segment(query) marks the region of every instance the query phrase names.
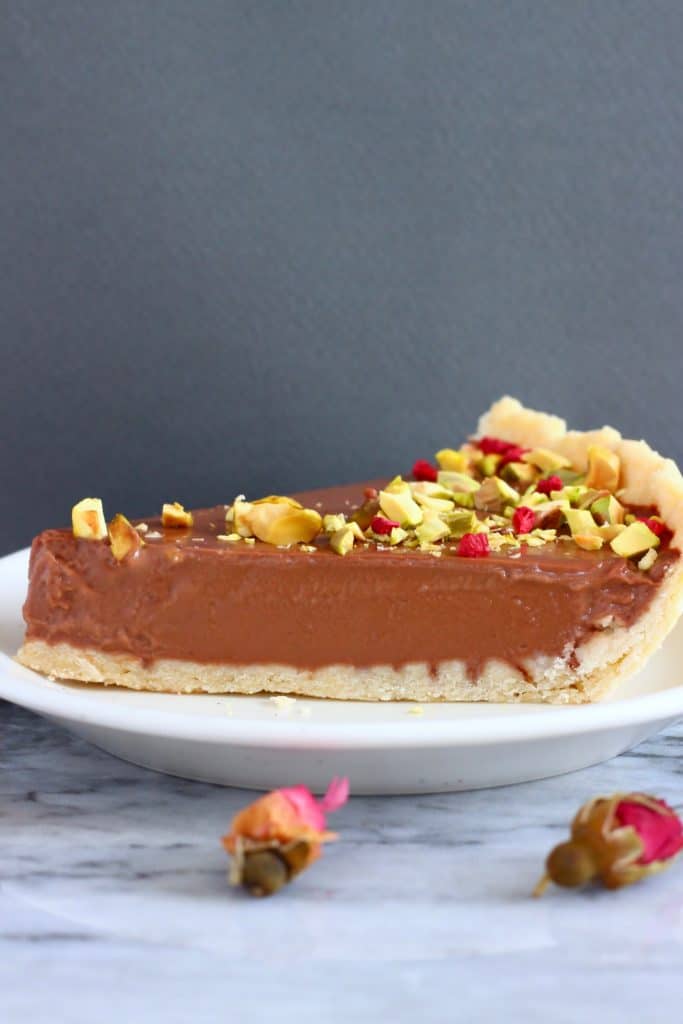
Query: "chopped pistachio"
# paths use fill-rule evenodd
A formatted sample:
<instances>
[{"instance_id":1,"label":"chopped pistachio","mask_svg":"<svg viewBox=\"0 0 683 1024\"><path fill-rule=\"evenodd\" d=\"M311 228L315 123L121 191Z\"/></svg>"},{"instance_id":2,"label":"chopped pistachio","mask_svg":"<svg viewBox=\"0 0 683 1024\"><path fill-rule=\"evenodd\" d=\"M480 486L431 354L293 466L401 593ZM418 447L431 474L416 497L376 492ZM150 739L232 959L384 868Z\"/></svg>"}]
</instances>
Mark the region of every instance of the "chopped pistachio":
<instances>
[{"instance_id":1,"label":"chopped pistachio","mask_svg":"<svg viewBox=\"0 0 683 1024\"><path fill-rule=\"evenodd\" d=\"M539 537L545 541L553 541L557 539L557 531L554 529L547 529L537 528L532 531L531 532L533 536Z\"/></svg>"},{"instance_id":2,"label":"chopped pistachio","mask_svg":"<svg viewBox=\"0 0 683 1024\"><path fill-rule=\"evenodd\" d=\"M478 469L484 477L491 477L495 475L502 456L494 453L489 453L481 458L477 464Z\"/></svg>"},{"instance_id":3,"label":"chopped pistachio","mask_svg":"<svg viewBox=\"0 0 683 1024\"><path fill-rule=\"evenodd\" d=\"M323 530L327 533L333 533L342 528L346 523L346 519L344 514L328 514L323 517Z\"/></svg>"},{"instance_id":4,"label":"chopped pistachio","mask_svg":"<svg viewBox=\"0 0 683 1024\"><path fill-rule=\"evenodd\" d=\"M612 524L606 523L599 527L599 535L608 543L626 529L625 524Z\"/></svg>"},{"instance_id":5,"label":"chopped pistachio","mask_svg":"<svg viewBox=\"0 0 683 1024\"><path fill-rule=\"evenodd\" d=\"M594 536L599 537L598 527L590 512L586 510L580 510L569 508L564 511L573 539L577 536Z\"/></svg>"},{"instance_id":6,"label":"chopped pistachio","mask_svg":"<svg viewBox=\"0 0 683 1024\"><path fill-rule=\"evenodd\" d=\"M517 461L508 463L502 470L501 473L505 479L511 480L525 487L534 483L538 474L532 465Z\"/></svg>"},{"instance_id":7,"label":"chopped pistachio","mask_svg":"<svg viewBox=\"0 0 683 1024\"><path fill-rule=\"evenodd\" d=\"M644 553L651 548L659 547L659 539L644 522L636 520L629 525L611 541L610 546L615 553L627 558Z\"/></svg>"},{"instance_id":8,"label":"chopped pistachio","mask_svg":"<svg viewBox=\"0 0 683 1024\"><path fill-rule=\"evenodd\" d=\"M624 508L614 496L609 495L600 497L590 505L591 512L597 519L603 523L612 524L619 524L623 523L624 517Z\"/></svg>"},{"instance_id":9,"label":"chopped pistachio","mask_svg":"<svg viewBox=\"0 0 683 1024\"><path fill-rule=\"evenodd\" d=\"M450 531L449 526L445 521L435 518L424 521L416 527L415 532L421 546L425 544L430 544L449 536Z\"/></svg>"},{"instance_id":10,"label":"chopped pistachio","mask_svg":"<svg viewBox=\"0 0 683 1024\"><path fill-rule=\"evenodd\" d=\"M232 533L230 534L218 534L216 539L223 542L237 542L243 539L238 533Z\"/></svg>"},{"instance_id":11,"label":"chopped pistachio","mask_svg":"<svg viewBox=\"0 0 683 1024\"><path fill-rule=\"evenodd\" d=\"M469 493L473 493L478 490L479 484L476 480L464 473L449 471L439 471L437 475L437 483L451 491Z\"/></svg>"},{"instance_id":12,"label":"chopped pistachio","mask_svg":"<svg viewBox=\"0 0 683 1024\"><path fill-rule=\"evenodd\" d=\"M588 488L582 485L566 485L559 491L551 492L551 498L556 500L556 498L568 501L572 506L579 506L588 492Z\"/></svg>"},{"instance_id":13,"label":"chopped pistachio","mask_svg":"<svg viewBox=\"0 0 683 1024\"><path fill-rule=\"evenodd\" d=\"M446 448L437 452L435 456L438 465L441 470L459 472L466 472L468 463L467 457L463 452L452 449Z\"/></svg>"},{"instance_id":14,"label":"chopped pistachio","mask_svg":"<svg viewBox=\"0 0 683 1024\"><path fill-rule=\"evenodd\" d=\"M411 481L409 485L414 498L419 494L430 497L448 500L452 500L453 496L451 491L438 483L430 481Z\"/></svg>"},{"instance_id":15,"label":"chopped pistachio","mask_svg":"<svg viewBox=\"0 0 683 1024\"><path fill-rule=\"evenodd\" d=\"M451 511L454 507L454 502L450 500L434 497L418 492L413 492L415 501L424 508L437 512L446 512Z\"/></svg>"},{"instance_id":16,"label":"chopped pistachio","mask_svg":"<svg viewBox=\"0 0 683 1024\"><path fill-rule=\"evenodd\" d=\"M140 550L145 545L141 536L124 515L120 513L114 516L109 526L109 536L112 554L117 561L121 561Z\"/></svg>"},{"instance_id":17,"label":"chopped pistachio","mask_svg":"<svg viewBox=\"0 0 683 1024\"><path fill-rule=\"evenodd\" d=\"M475 506L478 510L497 512L501 511L506 504L516 505L519 501L519 495L512 487L499 477L493 476L485 480L474 497Z\"/></svg>"},{"instance_id":18,"label":"chopped pistachio","mask_svg":"<svg viewBox=\"0 0 683 1024\"><path fill-rule=\"evenodd\" d=\"M598 550L602 547L604 542L602 536L590 534L586 535L578 534L573 534L573 541L581 548L587 550Z\"/></svg>"},{"instance_id":19,"label":"chopped pistachio","mask_svg":"<svg viewBox=\"0 0 683 1024\"><path fill-rule=\"evenodd\" d=\"M389 541L391 546L396 546L402 543L409 536L408 532L400 527L393 527L389 536Z\"/></svg>"},{"instance_id":20,"label":"chopped pistachio","mask_svg":"<svg viewBox=\"0 0 683 1024\"><path fill-rule=\"evenodd\" d=\"M251 502L247 502L242 496L236 498L232 508L232 521L236 532L243 537L247 537L252 534L252 530L248 520L253 507Z\"/></svg>"},{"instance_id":21,"label":"chopped pistachio","mask_svg":"<svg viewBox=\"0 0 683 1024\"><path fill-rule=\"evenodd\" d=\"M657 559L658 555L655 548L650 548L637 563L638 569L642 571L648 571L653 566Z\"/></svg>"},{"instance_id":22,"label":"chopped pistachio","mask_svg":"<svg viewBox=\"0 0 683 1024\"><path fill-rule=\"evenodd\" d=\"M346 555L354 547L354 534L349 524L333 533L330 539L330 546L334 552L342 556Z\"/></svg>"},{"instance_id":23,"label":"chopped pistachio","mask_svg":"<svg viewBox=\"0 0 683 1024\"><path fill-rule=\"evenodd\" d=\"M423 518L422 510L413 498L409 488L405 490L394 491L382 490L379 494L379 504L382 512L386 517L399 523L402 527L415 526L421 522Z\"/></svg>"},{"instance_id":24,"label":"chopped pistachio","mask_svg":"<svg viewBox=\"0 0 683 1024\"><path fill-rule=\"evenodd\" d=\"M390 493L398 493L408 491L410 490L409 485L400 475L395 477L385 486L384 491Z\"/></svg>"},{"instance_id":25,"label":"chopped pistachio","mask_svg":"<svg viewBox=\"0 0 683 1024\"><path fill-rule=\"evenodd\" d=\"M599 445L593 445L588 448L588 471L586 477L586 486L606 490L613 492L617 490L619 483L621 465L619 455L609 449Z\"/></svg>"},{"instance_id":26,"label":"chopped pistachio","mask_svg":"<svg viewBox=\"0 0 683 1024\"><path fill-rule=\"evenodd\" d=\"M557 475L562 481L565 486L570 485L580 485L584 483L584 474L579 473L573 468L560 468L554 471L554 475Z\"/></svg>"},{"instance_id":27,"label":"chopped pistachio","mask_svg":"<svg viewBox=\"0 0 683 1024\"><path fill-rule=\"evenodd\" d=\"M73 534L76 538L90 540L101 540L107 537L107 526L104 516L102 500L98 498L85 498L72 507L72 526Z\"/></svg>"},{"instance_id":28,"label":"chopped pistachio","mask_svg":"<svg viewBox=\"0 0 683 1024\"><path fill-rule=\"evenodd\" d=\"M281 502L266 502L264 503L254 503L248 517L248 523L251 533L264 542L283 547L303 542L308 543L321 531L322 520L318 512L312 509L297 508Z\"/></svg>"},{"instance_id":29,"label":"chopped pistachio","mask_svg":"<svg viewBox=\"0 0 683 1024\"><path fill-rule=\"evenodd\" d=\"M474 511L459 509L446 514L442 517L449 529L450 535L457 538L462 536L466 533L473 532L478 521Z\"/></svg>"},{"instance_id":30,"label":"chopped pistachio","mask_svg":"<svg viewBox=\"0 0 683 1024\"><path fill-rule=\"evenodd\" d=\"M528 464L535 466L544 473L551 473L561 469L566 469L571 467L570 460L556 452L549 449L539 447L525 453L521 457L522 461Z\"/></svg>"},{"instance_id":31,"label":"chopped pistachio","mask_svg":"<svg viewBox=\"0 0 683 1024\"><path fill-rule=\"evenodd\" d=\"M474 493L452 492L452 499L455 505L467 509L474 509Z\"/></svg>"},{"instance_id":32,"label":"chopped pistachio","mask_svg":"<svg viewBox=\"0 0 683 1024\"><path fill-rule=\"evenodd\" d=\"M163 527L180 528L190 528L193 524L193 516L191 512L185 510L183 505L177 502L171 503L164 503L162 507L162 514L161 518Z\"/></svg>"},{"instance_id":33,"label":"chopped pistachio","mask_svg":"<svg viewBox=\"0 0 683 1024\"><path fill-rule=\"evenodd\" d=\"M242 539L243 543L251 545L255 545L256 541L256 537L243 537Z\"/></svg>"}]
</instances>

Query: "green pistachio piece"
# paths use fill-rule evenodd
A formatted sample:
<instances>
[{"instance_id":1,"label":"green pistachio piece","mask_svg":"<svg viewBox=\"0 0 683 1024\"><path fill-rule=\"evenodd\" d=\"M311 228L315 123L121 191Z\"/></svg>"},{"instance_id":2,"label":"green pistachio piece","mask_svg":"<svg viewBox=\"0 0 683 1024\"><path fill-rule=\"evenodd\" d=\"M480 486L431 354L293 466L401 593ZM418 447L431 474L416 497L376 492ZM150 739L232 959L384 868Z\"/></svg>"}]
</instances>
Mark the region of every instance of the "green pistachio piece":
<instances>
[{"instance_id":1,"label":"green pistachio piece","mask_svg":"<svg viewBox=\"0 0 683 1024\"><path fill-rule=\"evenodd\" d=\"M568 501L571 505L578 506L582 501L585 496L589 493L587 488L582 485L565 485L560 492L551 492L553 497L560 497Z\"/></svg>"},{"instance_id":2,"label":"green pistachio piece","mask_svg":"<svg viewBox=\"0 0 683 1024\"><path fill-rule=\"evenodd\" d=\"M592 503L589 510L598 521L604 524L619 524L624 522L624 508L614 496L610 495L601 497Z\"/></svg>"},{"instance_id":3,"label":"green pistachio piece","mask_svg":"<svg viewBox=\"0 0 683 1024\"><path fill-rule=\"evenodd\" d=\"M418 492L413 492L415 501L424 508L437 512L446 512L451 511L454 507L454 501L434 497Z\"/></svg>"},{"instance_id":4,"label":"green pistachio piece","mask_svg":"<svg viewBox=\"0 0 683 1024\"><path fill-rule=\"evenodd\" d=\"M403 528L417 526L423 519L423 513L419 506L413 498L410 489L406 487L406 490L392 491L384 490L379 492L379 502L382 513L388 518L398 522Z\"/></svg>"},{"instance_id":5,"label":"green pistachio piece","mask_svg":"<svg viewBox=\"0 0 683 1024\"><path fill-rule=\"evenodd\" d=\"M474 497L475 507L481 511L502 512L504 505L517 505L520 499L517 491L499 477L494 476L485 480Z\"/></svg>"},{"instance_id":6,"label":"green pistachio piece","mask_svg":"<svg viewBox=\"0 0 683 1024\"><path fill-rule=\"evenodd\" d=\"M650 548L642 558L637 563L639 571L648 571L655 563L658 557L657 552L654 548Z\"/></svg>"},{"instance_id":7,"label":"green pistachio piece","mask_svg":"<svg viewBox=\"0 0 683 1024\"><path fill-rule=\"evenodd\" d=\"M399 527L393 527L389 536L389 541L391 546L395 546L402 543L404 541L409 537L409 533L405 530Z\"/></svg>"},{"instance_id":8,"label":"green pistachio piece","mask_svg":"<svg viewBox=\"0 0 683 1024\"><path fill-rule=\"evenodd\" d=\"M507 464L500 473L505 479L513 481L525 487L529 486L536 480L538 473L532 465L516 461Z\"/></svg>"},{"instance_id":9,"label":"green pistachio piece","mask_svg":"<svg viewBox=\"0 0 683 1024\"><path fill-rule=\"evenodd\" d=\"M502 458L500 455L493 453L489 453L481 458L477 464L479 469L483 476L490 477L496 475L497 468Z\"/></svg>"},{"instance_id":10,"label":"green pistachio piece","mask_svg":"<svg viewBox=\"0 0 683 1024\"><path fill-rule=\"evenodd\" d=\"M437 482L442 486L449 490L457 492L473 493L479 489L479 483L471 477L464 473L449 471L439 471L437 475Z\"/></svg>"},{"instance_id":11,"label":"green pistachio piece","mask_svg":"<svg viewBox=\"0 0 683 1024\"><path fill-rule=\"evenodd\" d=\"M564 485L582 485L585 481L585 475L577 472L572 468L560 468L554 471L554 475L556 475L562 480Z\"/></svg>"},{"instance_id":12,"label":"green pistachio piece","mask_svg":"<svg viewBox=\"0 0 683 1024\"><path fill-rule=\"evenodd\" d=\"M410 491L410 487L408 482L404 481L402 477L399 475L395 477L385 486L384 491L390 493L398 493Z\"/></svg>"},{"instance_id":13,"label":"green pistachio piece","mask_svg":"<svg viewBox=\"0 0 683 1024\"><path fill-rule=\"evenodd\" d=\"M323 528L326 533L333 533L343 528L346 523L345 514L327 514L323 516Z\"/></svg>"},{"instance_id":14,"label":"green pistachio piece","mask_svg":"<svg viewBox=\"0 0 683 1024\"><path fill-rule=\"evenodd\" d=\"M430 544L449 536L450 531L447 523L439 519L435 518L424 521L416 527L415 532L420 544Z\"/></svg>"},{"instance_id":15,"label":"green pistachio piece","mask_svg":"<svg viewBox=\"0 0 683 1024\"><path fill-rule=\"evenodd\" d=\"M462 508L470 509L474 509L474 493L452 492L451 496L454 504Z\"/></svg>"},{"instance_id":16,"label":"green pistachio piece","mask_svg":"<svg viewBox=\"0 0 683 1024\"><path fill-rule=\"evenodd\" d=\"M551 473L561 469L567 469L571 467L571 461L558 453L545 448L535 448L521 456L522 461L528 464L535 466L544 473Z\"/></svg>"},{"instance_id":17,"label":"green pistachio piece","mask_svg":"<svg viewBox=\"0 0 683 1024\"><path fill-rule=\"evenodd\" d=\"M462 509L458 509L450 513L445 514L442 519L447 524L451 537L460 537L467 533L475 532L478 521L476 515L473 511Z\"/></svg>"},{"instance_id":18,"label":"green pistachio piece","mask_svg":"<svg viewBox=\"0 0 683 1024\"><path fill-rule=\"evenodd\" d=\"M644 522L636 520L630 524L611 541L610 546L615 553L627 558L647 552L651 548L659 547L659 539Z\"/></svg>"},{"instance_id":19,"label":"green pistachio piece","mask_svg":"<svg viewBox=\"0 0 683 1024\"><path fill-rule=\"evenodd\" d=\"M445 471L466 472L468 464L467 456L463 452L446 448L437 452L435 456L437 462L440 469Z\"/></svg>"},{"instance_id":20,"label":"green pistachio piece","mask_svg":"<svg viewBox=\"0 0 683 1024\"><path fill-rule=\"evenodd\" d=\"M414 497L420 494L430 497L438 498L448 500L452 500L452 492L438 483L427 481L411 481L409 486Z\"/></svg>"},{"instance_id":21,"label":"green pistachio piece","mask_svg":"<svg viewBox=\"0 0 683 1024\"><path fill-rule=\"evenodd\" d=\"M355 539L353 531L349 523L332 534L330 538L330 546L334 552L342 556L346 555L353 548Z\"/></svg>"},{"instance_id":22,"label":"green pistachio piece","mask_svg":"<svg viewBox=\"0 0 683 1024\"><path fill-rule=\"evenodd\" d=\"M573 537L578 536L584 537L593 535L599 537L599 532L598 527L590 512L586 510L580 510L569 508L564 513L571 531Z\"/></svg>"}]
</instances>

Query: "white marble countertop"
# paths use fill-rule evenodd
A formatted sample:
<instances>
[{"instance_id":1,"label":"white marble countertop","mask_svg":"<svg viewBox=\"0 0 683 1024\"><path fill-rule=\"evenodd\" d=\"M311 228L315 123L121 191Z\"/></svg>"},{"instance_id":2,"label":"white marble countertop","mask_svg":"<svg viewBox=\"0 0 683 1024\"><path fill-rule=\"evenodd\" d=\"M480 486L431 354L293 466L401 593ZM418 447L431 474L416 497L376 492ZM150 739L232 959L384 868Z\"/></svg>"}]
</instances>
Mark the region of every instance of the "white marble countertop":
<instances>
[{"instance_id":1,"label":"white marble countertop","mask_svg":"<svg viewBox=\"0 0 683 1024\"><path fill-rule=\"evenodd\" d=\"M167 1024L228 1019L327 1024L350 1021L514 1021L664 1024L679 1020L683 984L683 861L657 878L617 893L552 891L540 901L529 897L547 850L563 836L572 813L583 800L598 792L643 788L683 808L683 724L610 763L564 777L509 788L460 794L394 798L354 798L333 820L342 837L309 872L271 900L255 901L226 886L226 858L218 841L234 812L252 798L250 794L158 775L118 761L31 714L0 702L0 835L0 1021L61 1024L157 1021Z\"/></svg>"}]
</instances>

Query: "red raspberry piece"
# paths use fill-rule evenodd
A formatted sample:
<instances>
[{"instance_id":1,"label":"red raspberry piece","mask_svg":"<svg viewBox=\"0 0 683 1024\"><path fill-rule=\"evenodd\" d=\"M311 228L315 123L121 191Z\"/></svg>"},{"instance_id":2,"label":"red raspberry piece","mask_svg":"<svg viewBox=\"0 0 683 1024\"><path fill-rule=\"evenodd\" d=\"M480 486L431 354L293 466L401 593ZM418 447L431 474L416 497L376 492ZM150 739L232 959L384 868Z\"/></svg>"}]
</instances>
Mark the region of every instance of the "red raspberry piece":
<instances>
[{"instance_id":1,"label":"red raspberry piece","mask_svg":"<svg viewBox=\"0 0 683 1024\"><path fill-rule=\"evenodd\" d=\"M488 538L485 533L478 534L466 533L459 541L456 550L457 555L464 557L483 557L489 554L489 547Z\"/></svg>"},{"instance_id":2,"label":"red raspberry piece","mask_svg":"<svg viewBox=\"0 0 683 1024\"><path fill-rule=\"evenodd\" d=\"M422 481L437 482L437 468L426 460L420 459L414 463L412 474L415 480Z\"/></svg>"},{"instance_id":3,"label":"red raspberry piece","mask_svg":"<svg viewBox=\"0 0 683 1024\"><path fill-rule=\"evenodd\" d=\"M555 475L548 476L550 477L539 480L536 486L536 491L542 494L549 495L553 491L563 490L563 482L559 476Z\"/></svg>"},{"instance_id":4,"label":"red raspberry piece","mask_svg":"<svg viewBox=\"0 0 683 1024\"><path fill-rule=\"evenodd\" d=\"M671 536L671 532L665 523L653 517L638 517L639 521L644 522L652 532L661 539L667 539Z\"/></svg>"},{"instance_id":5,"label":"red raspberry piece","mask_svg":"<svg viewBox=\"0 0 683 1024\"><path fill-rule=\"evenodd\" d=\"M505 455L510 449L518 447L510 442L505 441L501 439L488 436L484 436L475 442L481 451L485 454L496 454Z\"/></svg>"},{"instance_id":6,"label":"red raspberry piece","mask_svg":"<svg viewBox=\"0 0 683 1024\"><path fill-rule=\"evenodd\" d=\"M536 521L536 513L533 509L523 506L519 506L514 511L512 522L515 533L520 534L525 534L531 532L534 528Z\"/></svg>"},{"instance_id":7,"label":"red raspberry piece","mask_svg":"<svg viewBox=\"0 0 683 1024\"><path fill-rule=\"evenodd\" d=\"M502 457L500 462L498 465L498 469L500 469L511 462L521 461L521 457L531 449L519 446L511 446Z\"/></svg>"},{"instance_id":8,"label":"red raspberry piece","mask_svg":"<svg viewBox=\"0 0 683 1024\"><path fill-rule=\"evenodd\" d=\"M380 515L375 515L371 521L371 528L376 534L383 535L387 535L391 534L392 529L400 527L399 522L394 521Z\"/></svg>"}]
</instances>

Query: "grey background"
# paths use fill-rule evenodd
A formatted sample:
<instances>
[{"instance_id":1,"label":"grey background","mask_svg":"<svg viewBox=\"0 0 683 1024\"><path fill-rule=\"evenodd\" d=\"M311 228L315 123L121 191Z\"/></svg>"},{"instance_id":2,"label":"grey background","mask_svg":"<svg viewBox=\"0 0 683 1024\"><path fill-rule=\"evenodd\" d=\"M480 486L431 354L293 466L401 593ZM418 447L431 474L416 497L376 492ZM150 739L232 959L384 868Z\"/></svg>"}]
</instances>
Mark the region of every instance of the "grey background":
<instances>
[{"instance_id":1,"label":"grey background","mask_svg":"<svg viewBox=\"0 0 683 1024\"><path fill-rule=\"evenodd\" d=\"M26 543L39 528L67 521L72 502L87 494L101 495L108 513L146 514L171 497L196 506L229 499L237 492L283 491L402 469L442 444L458 441L489 402L505 390L587 427L609 421L678 457L683 454L680 384L683 246L683 4L676 2L514 2L181 0L96 2L92 0L0 3L0 342L2 346L0 542L4 551Z\"/></svg>"}]
</instances>

